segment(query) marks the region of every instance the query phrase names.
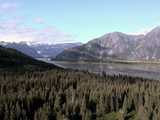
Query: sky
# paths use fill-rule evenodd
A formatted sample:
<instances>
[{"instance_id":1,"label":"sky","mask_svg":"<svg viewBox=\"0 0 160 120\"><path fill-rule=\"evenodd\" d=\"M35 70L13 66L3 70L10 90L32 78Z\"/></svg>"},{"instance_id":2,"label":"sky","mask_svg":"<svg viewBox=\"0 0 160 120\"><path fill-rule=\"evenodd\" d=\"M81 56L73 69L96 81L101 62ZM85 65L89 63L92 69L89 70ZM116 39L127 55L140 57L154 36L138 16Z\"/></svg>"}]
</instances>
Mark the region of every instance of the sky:
<instances>
[{"instance_id":1,"label":"sky","mask_svg":"<svg viewBox=\"0 0 160 120\"><path fill-rule=\"evenodd\" d=\"M49 43L78 42L82 42L84 43L95 38L103 35L107 33L117 31L126 33L131 34L141 34L145 33L155 27L160 25L160 0L0 0L0 41L5 41L9 42L14 41L14 42L27 41L31 41L37 43Z\"/></svg>"}]
</instances>

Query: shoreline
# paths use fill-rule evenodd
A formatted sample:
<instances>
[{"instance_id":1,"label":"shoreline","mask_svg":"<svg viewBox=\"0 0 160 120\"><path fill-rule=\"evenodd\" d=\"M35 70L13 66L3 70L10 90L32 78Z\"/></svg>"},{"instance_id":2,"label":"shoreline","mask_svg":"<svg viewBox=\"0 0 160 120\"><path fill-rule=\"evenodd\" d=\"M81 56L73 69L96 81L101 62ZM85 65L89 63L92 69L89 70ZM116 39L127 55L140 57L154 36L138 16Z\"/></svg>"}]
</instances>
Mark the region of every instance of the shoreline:
<instances>
[{"instance_id":1,"label":"shoreline","mask_svg":"<svg viewBox=\"0 0 160 120\"><path fill-rule=\"evenodd\" d=\"M52 60L48 60L51 61L63 62L74 63L96 63L94 64L98 63L105 64L109 63L113 63L128 64L159 64L160 66L160 61L142 61L138 60L140 61L136 60L138 61L130 60L114 60L102 61L98 61L92 60L94 61L88 60L76 60L78 61L74 60L62 60L50 59Z\"/></svg>"}]
</instances>

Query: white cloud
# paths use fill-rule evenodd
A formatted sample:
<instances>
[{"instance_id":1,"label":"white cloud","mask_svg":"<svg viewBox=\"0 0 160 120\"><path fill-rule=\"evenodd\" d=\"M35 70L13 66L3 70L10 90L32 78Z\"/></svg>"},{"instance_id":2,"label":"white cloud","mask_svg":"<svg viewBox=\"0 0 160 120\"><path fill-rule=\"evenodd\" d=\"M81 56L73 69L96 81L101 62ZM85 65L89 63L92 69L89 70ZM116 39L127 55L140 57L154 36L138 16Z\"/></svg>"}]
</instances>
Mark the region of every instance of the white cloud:
<instances>
[{"instance_id":1,"label":"white cloud","mask_svg":"<svg viewBox=\"0 0 160 120\"><path fill-rule=\"evenodd\" d=\"M29 41L29 42L34 40L34 37L30 36L26 36L17 34L10 34L2 35L1 33L0 38L1 41L10 42L21 42L22 40L25 41Z\"/></svg>"},{"instance_id":2,"label":"white cloud","mask_svg":"<svg viewBox=\"0 0 160 120\"><path fill-rule=\"evenodd\" d=\"M71 42L75 42L72 36L59 30L52 26L48 27L44 27L40 29L36 29L29 26L26 26L24 25L19 21L15 19L16 20L12 20L5 22L0 22L0 41L13 42L19 42L24 41L38 43L52 44L57 43L61 43L66 42L64 43Z\"/></svg>"},{"instance_id":3,"label":"white cloud","mask_svg":"<svg viewBox=\"0 0 160 120\"><path fill-rule=\"evenodd\" d=\"M32 21L37 24L45 24L45 20L43 18L39 17L36 18Z\"/></svg>"},{"instance_id":4,"label":"white cloud","mask_svg":"<svg viewBox=\"0 0 160 120\"><path fill-rule=\"evenodd\" d=\"M27 20L22 20L24 19L20 17L16 17L10 20L6 20L6 19L10 19L11 17L16 16L16 11L18 11L21 6L22 5L20 1L19 2L12 0L8 2L7 2L4 0L2 1L0 1L0 14L2 18L1 20L0 18L0 41L13 42L30 41L30 42L39 43L45 43L50 44L66 42L75 42L72 36L67 33L65 33L60 30L59 30L52 26L46 26L46 21L41 17L36 17L33 21L32 19L33 24L38 25L38 29L35 28L29 25L26 25ZM44 25L39 25L39 24L43 24ZM40 27L42 28L39 28Z\"/></svg>"},{"instance_id":5,"label":"white cloud","mask_svg":"<svg viewBox=\"0 0 160 120\"><path fill-rule=\"evenodd\" d=\"M12 2L2 2L4 3L0 3L0 13L4 13L8 12L6 13L12 12L16 10L18 10L16 9L20 6L16 3Z\"/></svg>"}]
</instances>

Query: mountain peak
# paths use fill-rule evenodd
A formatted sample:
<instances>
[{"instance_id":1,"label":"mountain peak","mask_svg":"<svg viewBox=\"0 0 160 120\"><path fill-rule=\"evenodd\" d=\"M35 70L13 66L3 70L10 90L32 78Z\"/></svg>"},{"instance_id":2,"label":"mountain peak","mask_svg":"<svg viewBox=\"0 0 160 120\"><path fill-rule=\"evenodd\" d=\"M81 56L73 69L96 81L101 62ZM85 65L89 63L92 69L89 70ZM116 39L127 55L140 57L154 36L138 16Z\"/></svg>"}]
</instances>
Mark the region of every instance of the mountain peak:
<instances>
[{"instance_id":1,"label":"mountain peak","mask_svg":"<svg viewBox=\"0 0 160 120\"><path fill-rule=\"evenodd\" d=\"M158 26L154 28L147 34L159 34L160 32L160 26Z\"/></svg>"},{"instance_id":2,"label":"mountain peak","mask_svg":"<svg viewBox=\"0 0 160 120\"><path fill-rule=\"evenodd\" d=\"M112 33L108 33L100 37L102 40L105 40L109 38L113 39L117 39L122 36L126 36L128 35L121 32L110 32Z\"/></svg>"},{"instance_id":3,"label":"mountain peak","mask_svg":"<svg viewBox=\"0 0 160 120\"><path fill-rule=\"evenodd\" d=\"M145 35L131 35L120 32L116 32L108 33L98 38L94 39L83 45L76 48L73 48L72 51L63 51L63 53L58 55L56 58L60 60L60 59L65 60L71 60L69 59L76 60L78 59L83 60L92 60L90 59L98 60L102 60L115 59L122 60L120 59L127 60L160 60L160 26L158 26L151 31Z\"/></svg>"},{"instance_id":4,"label":"mountain peak","mask_svg":"<svg viewBox=\"0 0 160 120\"><path fill-rule=\"evenodd\" d=\"M102 36L102 37L105 36L116 36L123 35L127 35L121 32L116 32L118 31L114 32L108 33Z\"/></svg>"}]
</instances>

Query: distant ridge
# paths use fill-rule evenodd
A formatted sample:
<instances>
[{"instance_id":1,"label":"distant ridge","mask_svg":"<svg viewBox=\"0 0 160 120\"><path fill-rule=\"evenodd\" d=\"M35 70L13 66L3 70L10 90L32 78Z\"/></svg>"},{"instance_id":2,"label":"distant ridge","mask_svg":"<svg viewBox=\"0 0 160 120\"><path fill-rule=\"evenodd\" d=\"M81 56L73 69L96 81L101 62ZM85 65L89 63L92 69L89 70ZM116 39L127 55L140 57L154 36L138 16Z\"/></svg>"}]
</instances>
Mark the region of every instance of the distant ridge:
<instances>
[{"instance_id":1,"label":"distant ridge","mask_svg":"<svg viewBox=\"0 0 160 120\"><path fill-rule=\"evenodd\" d=\"M21 42L17 43L13 42L8 42L0 41L0 45L4 46L2 47L12 48L17 50L29 56L36 58L52 58L56 56L64 50L70 48L75 47L83 44L79 43L67 43L51 44L37 44L30 42Z\"/></svg>"},{"instance_id":2,"label":"distant ridge","mask_svg":"<svg viewBox=\"0 0 160 120\"><path fill-rule=\"evenodd\" d=\"M5 48L1 46L0 47L0 70L4 69L7 70L23 70L21 71L27 70L31 71L36 70L44 70L56 68L60 68L56 66L55 65L46 63L39 61L36 60L31 57L28 56L14 49L9 48Z\"/></svg>"}]
</instances>

